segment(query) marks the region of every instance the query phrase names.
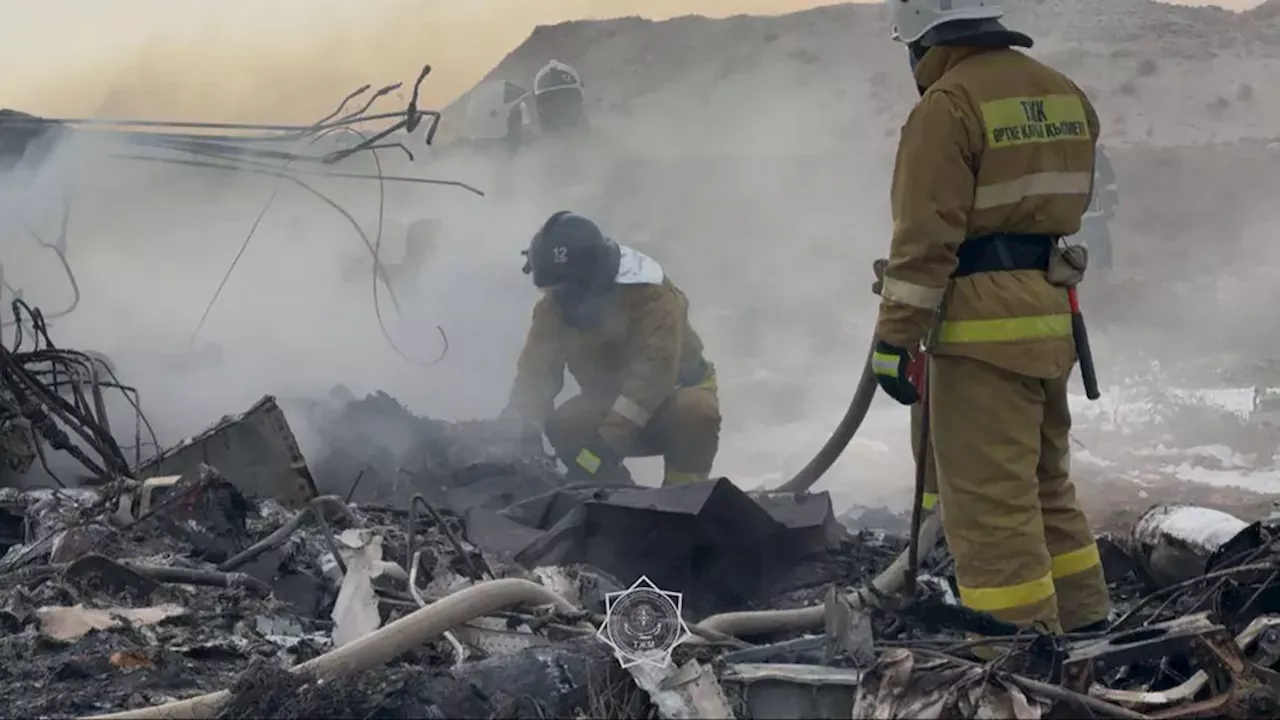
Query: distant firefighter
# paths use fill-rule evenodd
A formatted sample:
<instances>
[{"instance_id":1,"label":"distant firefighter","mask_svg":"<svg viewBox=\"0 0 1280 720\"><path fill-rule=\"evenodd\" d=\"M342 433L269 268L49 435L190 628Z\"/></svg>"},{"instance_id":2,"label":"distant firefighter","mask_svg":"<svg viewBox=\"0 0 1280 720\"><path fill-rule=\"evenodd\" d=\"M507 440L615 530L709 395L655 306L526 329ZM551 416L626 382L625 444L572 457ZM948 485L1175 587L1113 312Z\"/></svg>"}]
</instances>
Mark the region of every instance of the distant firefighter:
<instances>
[{"instance_id":1,"label":"distant firefighter","mask_svg":"<svg viewBox=\"0 0 1280 720\"><path fill-rule=\"evenodd\" d=\"M479 84L469 95L467 107L468 134L473 143L500 144L512 155L518 150L526 135L525 126L529 124L528 90L509 81L491 80Z\"/></svg>"},{"instance_id":2,"label":"distant firefighter","mask_svg":"<svg viewBox=\"0 0 1280 720\"><path fill-rule=\"evenodd\" d=\"M534 84L534 104L539 128L543 133L556 134L585 131L588 126L585 108L583 85L578 71L566 64L554 59L536 73Z\"/></svg>"}]
</instances>

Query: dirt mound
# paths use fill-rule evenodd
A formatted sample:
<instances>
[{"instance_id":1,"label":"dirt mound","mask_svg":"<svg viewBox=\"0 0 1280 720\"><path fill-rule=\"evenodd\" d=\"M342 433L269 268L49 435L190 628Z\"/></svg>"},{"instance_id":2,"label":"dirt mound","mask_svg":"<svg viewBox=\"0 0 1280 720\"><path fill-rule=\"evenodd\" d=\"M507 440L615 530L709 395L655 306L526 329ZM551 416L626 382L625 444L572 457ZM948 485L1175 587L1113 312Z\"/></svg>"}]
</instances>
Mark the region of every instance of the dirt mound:
<instances>
[{"instance_id":1,"label":"dirt mound","mask_svg":"<svg viewBox=\"0 0 1280 720\"><path fill-rule=\"evenodd\" d=\"M774 17L739 16L720 20L692 16L657 22L636 18L574 22L539 27L487 76L528 85L536 70L552 58L573 64L583 75L591 108L631 144L648 152L675 142L687 149L753 151L766 141L774 150L887 145L914 99L901 48L888 38L888 21L880 4L845 4ZM1219 8L1176 6L1142 0L1056 0L1019 3L1007 16L1008 25L1031 32L1038 41L1037 52L1084 84L1100 106L1107 141L1177 144L1273 136L1280 116L1280 91L1269 79L1280 56L1280 17L1266 5L1244 15ZM447 116L457 130L465 99L453 105Z\"/></svg>"}]
</instances>

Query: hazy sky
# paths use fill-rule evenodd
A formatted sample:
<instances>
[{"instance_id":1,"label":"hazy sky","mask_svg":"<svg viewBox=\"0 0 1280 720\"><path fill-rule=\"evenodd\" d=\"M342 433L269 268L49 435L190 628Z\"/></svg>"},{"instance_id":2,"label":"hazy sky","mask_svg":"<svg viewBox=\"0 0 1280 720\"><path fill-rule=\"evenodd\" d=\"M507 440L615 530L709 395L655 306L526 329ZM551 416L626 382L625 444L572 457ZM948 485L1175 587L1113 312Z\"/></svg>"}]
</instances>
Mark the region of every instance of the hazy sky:
<instances>
[{"instance_id":1,"label":"hazy sky","mask_svg":"<svg viewBox=\"0 0 1280 720\"><path fill-rule=\"evenodd\" d=\"M694 13L713 16L778 13L831 4L831 0L112 0L103 3L85 0L0 0L0 59L8 71L0 75L0 105L53 116L85 115L191 117L269 121L303 121L323 114L348 91L366 83L378 85L399 80L411 81L422 63L431 63L436 71L425 87L427 106L445 103L464 91L539 25L580 18L640 15L657 19ZM1226 6L1252 7L1258 0L1223 0Z\"/></svg>"}]
</instances>

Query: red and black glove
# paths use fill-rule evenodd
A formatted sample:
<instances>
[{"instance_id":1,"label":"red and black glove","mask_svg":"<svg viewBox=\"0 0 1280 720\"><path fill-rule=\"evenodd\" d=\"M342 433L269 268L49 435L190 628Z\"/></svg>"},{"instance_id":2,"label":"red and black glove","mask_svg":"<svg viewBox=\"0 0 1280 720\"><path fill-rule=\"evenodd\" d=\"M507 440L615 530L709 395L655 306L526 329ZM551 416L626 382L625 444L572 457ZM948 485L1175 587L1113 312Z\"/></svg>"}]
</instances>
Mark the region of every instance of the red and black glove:
<instances>
[{"instance_id":1,"label":"red and black glove","mask_svg":"<svg viewBox=\"0 0 1280 720\"><path fill-rule=\"evenodd\" d=\"M920 401L925 355L919 352L913 353L903 348L891 345L883 341L878 341L872 354L872 369L881 388L892 398L904 405L912 405Z\"/></svg>"},{"instance_id":2,"label":"red and black glove","mask_svg":"<svg viewBox=\"0 0 1280 720\"><path fill-rule=\"evenodd\" d=\"M564 458L568 471L568 477L572 483L582 482L594 480L606 474L622 462L622 455L610 446L598 433L593 440L583 447L572 458Z\"/></svg>"}]
</instances>

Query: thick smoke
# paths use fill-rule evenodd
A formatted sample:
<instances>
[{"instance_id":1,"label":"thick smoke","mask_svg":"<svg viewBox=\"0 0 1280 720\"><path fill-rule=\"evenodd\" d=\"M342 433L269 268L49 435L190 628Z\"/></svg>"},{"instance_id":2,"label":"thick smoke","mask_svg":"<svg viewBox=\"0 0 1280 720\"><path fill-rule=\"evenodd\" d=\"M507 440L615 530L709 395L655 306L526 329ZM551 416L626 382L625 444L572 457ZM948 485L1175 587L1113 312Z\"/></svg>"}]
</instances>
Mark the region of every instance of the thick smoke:
<instances>
[{"instance_id":1,"label":"thick smoke","mask_svg":"<svg viewBox=\"0 0 1280 720\"><path fill-rule=\"evenodd\" d=\"M396 263L405 251L402 227L423 217L440 221L439 244L420 274L395 286L402 314L379 283L379 305L391 337L410 356L431 360L442 350L437 324L449 335L449 355L431 369L406 362L389 347L374 316L372 263L347 220L297 185L265 177L108 160L90 139L63 148L34 178L14 179L5 193L43 237L55 232L65 186L73 191L69 249L83 296L80 307L53 327L61 344L107 352L125 378L143 390L145 409L168 443L261 396L315 397L341 382L356 392L383 388L420 413L445 418L489 416L501 408L536 295L521 272L518 252L548 213L571 208L594 216L610 235L655 256L690 297L696 326L719 370L726 425L717 470L749 486L775 483L801 467L838 421L860 371L875 310L870 262L888 251L888 181L898 127L916 98L903 50L889 40L880 8L835 7L778 18L618 20L540 28L490 75L528 86L536 69L553 57L577 66L583 77L595 133L570 180L548 168L565 164L551 144L536 145L512 161L490 152L424 148L421 135L403 139L418 159L381 151L386 173L466 180L489 192L485 199L446 187L387 185L385 262ZM1239 86L1262 65L1243 67L1225 88L1184 100L1162 92L1187 77L1213 74L1189 50L1145 65L1141 48L1129 54L1066 36L1115 30L1084 12L1037 11L1028 15L1042 43L1036 52L1076 76L1099 104L1122 184L1122 211L1115 230L1118 267L1143 281L1121 290L1099 290L1091 314L1104 383L1121 372L1121 360L1182 351L1194 340L1171 318L1195 316L1208 343L1253 337L1243 329L1263 318L1239 311L1239 323L1220 321L1246 302L1238 285L1203 301L1206 277L1248 264L1254 247L1275 223L1263 197L1275 177L1248 147L1236 153L1251 168L1245 176L1181 153L1170 161L1146 144L1187 145L1189 122L1264 126L1276 116L1260 76L1248 101ZM450 100L475 82L481 44L447 28L489 12L487 40L515 47L550 10L519 2L345 4L336 20L309 3L280 0L264 10L226 10L199 23L157 5L156 26L186 28L123 39L125 62L65 60L60 81L11 93L20 109L53 114L156 115L205 119L310 122L359 84L412 80L423 61L437 66L425 87L429 100ZM853 447L824 483L849 500L866 503L907 497L910 473L905 410L880 400ZM71 300L56 258L7 221L3 240L6 279L50 312ZM376 182L304 177L349 210L372 239L379 223ZM275 200L195 340L192 333L256 216L274 192ZM442 140L460 135L460 104L447 110ZM231 36L244 48L236 53L183 53L183 47L223 47ZM361 153L340 169L372 174L373 156ZM1233 204L1187 203L1193 187ZM405 98L392 96L378 107L398 109ZM606 2L575 10L606 15ZM1209 108L1225 92L1228 107Z\"/></svg>"}]
</instances>

